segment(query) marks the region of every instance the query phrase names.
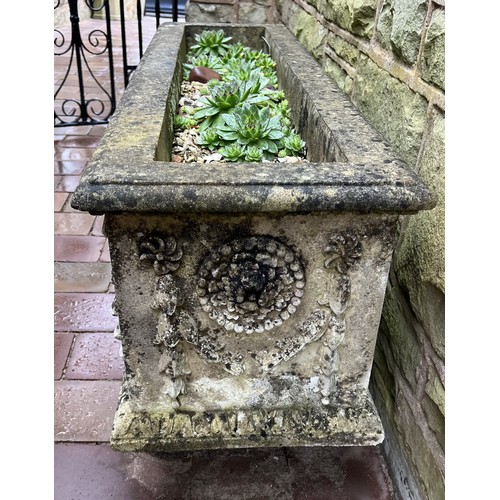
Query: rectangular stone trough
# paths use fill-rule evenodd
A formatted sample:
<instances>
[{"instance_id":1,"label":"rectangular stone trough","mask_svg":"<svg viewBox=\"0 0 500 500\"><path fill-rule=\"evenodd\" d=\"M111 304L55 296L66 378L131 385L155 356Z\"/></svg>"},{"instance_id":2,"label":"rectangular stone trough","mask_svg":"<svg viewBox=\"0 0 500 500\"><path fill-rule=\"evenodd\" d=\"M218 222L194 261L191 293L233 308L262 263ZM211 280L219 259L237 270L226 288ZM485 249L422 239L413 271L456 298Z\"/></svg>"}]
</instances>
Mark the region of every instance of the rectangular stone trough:
<instances>
[{"instance_id":1,"label":"rectangular stone trough","mask_svg":"<svg viewBox=\"0 0 500 500\"><path fill-rule=\"evenodd\" d=\"M105 216L105 230L109 240L115 290L114 314L118 316L125 368L122 390L110 442L116 450L160 452L191 449L273 446L374 445L383 440L383 429L368 389L375 345L399 216L433 207L434 199L415 173L408 168L327 77L319 66L284 26L200 25L170 23L161 25L134 75L73 197L72 207ZM187 46L196 34L207 28L224 30L232 39L269 52L277 63L278 78L292 109L294 124L307 144L308 163L234 163L186 164L170 162L173 128Z\"/></svg>"}]
</instances>

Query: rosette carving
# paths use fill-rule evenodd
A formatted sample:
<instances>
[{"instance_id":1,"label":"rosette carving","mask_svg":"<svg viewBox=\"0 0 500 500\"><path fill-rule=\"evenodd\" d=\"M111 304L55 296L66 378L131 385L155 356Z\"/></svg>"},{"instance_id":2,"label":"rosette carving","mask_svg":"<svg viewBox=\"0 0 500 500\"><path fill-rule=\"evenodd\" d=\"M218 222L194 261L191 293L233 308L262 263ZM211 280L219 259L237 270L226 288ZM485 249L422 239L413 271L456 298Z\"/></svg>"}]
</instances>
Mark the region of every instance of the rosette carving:
<instances>
[{"instance_id":1,"label":"rosette carving","mask_svg":"<svg viewBox=\"0 0 500 500\"><path fill-rule=\"evenodd\" d=\"M163 275L173 272L178 269L183 253L175 238L171 236L164 237L154 236L145 236L142 232L139 236L139 260L152 263L154 271L158 275Z\"/></svg>"},{"instance_id":2,"label":"rosette carving","mask_svg":"<svg viewBox=\"0 0 500 500\"><path fill-rule=\"evenodd\" d=\"M228 331L251 333L259 333L271 330L280 325L295 313L304 293L305 279L304 269L299 258L293 250L272 237L262 236L236 239L220 247L205 258L200 267L198 275L197 292L202 309Z\"/></svg>"}]
</instances>

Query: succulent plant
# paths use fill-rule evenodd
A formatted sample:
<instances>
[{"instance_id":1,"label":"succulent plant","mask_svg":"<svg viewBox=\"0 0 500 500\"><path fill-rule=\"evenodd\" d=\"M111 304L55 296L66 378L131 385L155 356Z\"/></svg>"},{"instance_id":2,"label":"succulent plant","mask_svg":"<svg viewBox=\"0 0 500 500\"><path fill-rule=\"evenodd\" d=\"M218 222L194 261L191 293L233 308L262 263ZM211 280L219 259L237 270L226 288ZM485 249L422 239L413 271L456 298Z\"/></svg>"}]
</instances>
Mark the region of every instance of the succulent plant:
<instances>
[{"instance_id":1,"label":"succulent plant","mask_svg":"<svg viewBox=\"0 0 500 500\"><path fill-rule=\"evenodd\" d=\"M189 58L187 62L183 64L183 71L184 79L187 80L190 72L192 68L197 66L204 67L211 69L221 74L225 71L226 66L221 62L220 58L212 54L200 54L200 55Z\"/></svg>"},{"instance_id":2,"label":"succulent plant","mask_svg":"<svg viewBox=\"0 0 500 500\"><path fill-rule=\"evenodd\" d=\"M245 82L234 79L224 82L215 81L209 85L210 93L206 96L200 98L199 102L203 105L193 114L193 118L197 120L203 120L200 125L201 132L211 126L217 126L223 124L222 113L232 113L240 105L244 103L262 103L268 100L267 94L265 90L268 80L260 74L254 74L252 78Z\"/></svg>"},{"instance_id":3,"label":"succulent plant","mask_svg":"<svg viewBox=\"0 0 500 500\"><path fill-rule=\"evenodd\" d=\"M229 43L232 37L225 37L223 30L213 31L207 30L195 36L196 43L189 49L187 61L184 65L184 75L188 80L190 70L195 66L202 66L216 71L221 76L221 80L212 80L199 88L201 96L198 100L199 108L181 109L181 115L176 118L176 126L181 128L192 127L195 120L199 134L197 143L213 152L216 148L226 161L244 160L253 162L293 155L297 156L303 153L305 144L292 127L288 102L283 91L279 89L275 68L276 64L269 55L261 51L252 49L240 43Z\"/></svg>"},{"instance_id":4,"label":"succulent plant","mask_svg":"<svg viewBox=\"0 0 500 500\"><path fill-rule=\"evenodd\" d=\"M184 129L191 128L197 125L197 120L194 119L189 116L183 115L176 115L174 119L174 126L175 128Z\"/></svg>"},{"instance_id":5,"label":"succulent plant","mask_svg":"<svg viewBox=\"0 0 500 500\"><path fill-rule=\"evenodd\" d=\"M233 37L225 37L223 30L206 30L199 34L195 35L195 39L196 43L190 47L190 52L197 56L201 54L209 55L222 56L226 53L229 47L228 43Z\"/></svg>"},{"instance_id":6,"label":"succulent plant","mask_svg":"<svg viewBox=\"0 0 500 500\"><path fill-rule=\"evenodd\" d=\"M201 132L198 138L198 144L212 151L217 147L221 145L221 141L219 136L213 128L210 128Z\"/></svg>"},{"instance_id":7,"label":"succulent plant","mask_svg":"<svg viewBox=\"0 0 500 500\"><path fill-rule=\"evenodd\" d=\"M259 162L263 160L264 154L263 150L255 146L248 146L250 147L246 148L245 155L245 160L248 161L252 161Z\"/></svg>"},{"instance_id":8,"label":"succulent plant","mask_svg":"<svg viewBox=\"0 0 500 500\"><path fill-rule=\"evenodd\" d=\"M305 146L305 142L301 139L299 135L294 133L284 139L283 143L286 150L289 155L296 156L302 152Z\"/></svg>"},{"instance_id":9,"label":"succulent plant","mask_svg":"<svg viewBox=\"0 0 500 500\"><path fill-rule=\"evenodd\" d=\"M264 151L268 151L271 153L277 153L279 141L284 135L280 125L279 116L271 117L269 107L260 108L254 104L245 103L242 107L235 109L234 114L225 114L221 115L226 125L219 126L217 130L222 139L229 141L234 141L243 146L254 146Z\"/></svg>"},{"instance_id":10,"label":"succulent plant","mask_svg":"<svg viewBox=\"0 0 500 500\"><path fill-rule=\"evenodd\" d=\"M223 147L217 151L228 161L237 161L243 157L245 153L243 147L237 143L233 143Z\"/></svg>"}]
</instances>

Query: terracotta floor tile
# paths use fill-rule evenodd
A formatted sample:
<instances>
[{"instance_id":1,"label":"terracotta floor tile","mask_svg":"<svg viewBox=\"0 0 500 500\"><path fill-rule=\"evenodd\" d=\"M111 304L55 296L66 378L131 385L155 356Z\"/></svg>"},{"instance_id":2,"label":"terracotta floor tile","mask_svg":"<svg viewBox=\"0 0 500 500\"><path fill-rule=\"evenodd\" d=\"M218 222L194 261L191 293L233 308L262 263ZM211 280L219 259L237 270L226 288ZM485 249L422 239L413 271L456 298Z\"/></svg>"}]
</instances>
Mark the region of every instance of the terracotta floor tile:
<instances>
[{"instance_id":1,"label":"terracotta floor tile","mask_svg":"<svg viewBox=\"0 0 500 500\"><path fill-rule=\"evenodd\" d=\"M91 135L85 136L66 136L61 143L59 147L66 148L95 148L99 144L100 140L99 136Z\"/></svg>"},{"instance_id":2,"label":"terracotta floor tile","mask_svg":"<svg viewBox=\"0 0 500 500\"><path fill-rule=\"evenodd\" d=\"M67 175L80 175L83 171L88 161L72 161L62 160L60 161L54 161L54 174Z\"/></svg>"},{"instance_id":3,"label":"terracotta floor tile","mask_svg":"<svg viewBox=\"0 0 500 500\"><path fill-rule=\"evenodd\" d=\"M54 213L54 234L65 235L89 235L94 222L95 217L87 213Z\"/></svg>"},{"instance_id":4,"label":"terracotta floor tile","mask_svg":"<svg viewBox=\"0 0 500 500\"><path fill-rule=\"evenodd\" d=\"M76 213L80 214L85 213L89 213L87 212L83 212L79 210L75 209L71 206L71 201L73 194L74 193L68 193L68 198L63 208L62 212L67 213ZM94 227L95 225L95 220L93 225ZM91 233L92 235L92 230Z\"/></svg>"},{"instance_id":5,"label":"terracotta floor tile","mask_svg":"<svg viewBox=\"0 0 500 500\"><path fill-rule=\"evenodd\" d=\"M117 381L71 381L61 380L54 383L55 389L54 428L55 434L54 438L56 442L109 442L115 410L117 406L121 382Z\"/></svg>"},{"instance_id":6,"label":"terracotta floor tile","mask_svg":"<svg viewBox=\"0 0 500 500\"><path fill-rule=\"evenodd\" d=\"M116 317L112 315L111 308L114 297L114 294L70 293L55 293L54 300L54 330L57 332L113 332L117 323Z\"/></svg>"},{"instance_id":7,"label":"terracotta floor tile","mask_svg":"<svg viewBox=\"0 0 500 500\"><path fill-rule=\"evenodd\" d=\"M350 488L349 471L342 466L352 450L327 447L316 456L314 452L322 449L297 448L294 452L309 464L305 469L315 471L314 476L298 476L287 462L288 448L246 449L181 452L156 455L145 453L122 453L113 451L108 444L99 445L71 443L60 443L55 446L55 487L56 498L76 498L90 500L97 498L118 498L122 500L191 500L215 499L220 500L385 500L389 498L378 488L367 492ZM371 456L375 462L359 461L367 470L361 479L361 483L369 483L374 479L369 477L374 468L383 468L383 459ZM330 478L333 470L335 474L335 479ZM325 461L325 456L334 462Z\"/></svg>"},{"instance_id":8,"label":"terracotta floor tile","mask_svg":"<svg viewBox=\"0 0 500 500\"><path fill-rule=\"evenodd\" d=\"M63 193L55 192L54 195L54 212L59 212L63 208L64 204L68 198L68 193Z\"/></svg>"},{"instance_id":9,"label":"terracotta floor tile","mask_svg":"<svg viewBox=\"0 0 500 500\"><path fill-rule=\"evenodd\" d=\"M75 191L79 183L80 179L80 175L65 175L61 176L55 190L59 192L66 192L70 193Z\"/></svg>"},{"instance_id":10,"label":"terracotta floor tile","mask_svg":"<svg viewBox=\"0 0 500 500\"><path fill-rule=\"evenodd\" d=\"M86 135L90 132L92 127L89 125L83 125L81 126L73 126L55 127L55 130L59 135L63 130L65 135ZM65 68L67 68L67 63L62 65ZM57 62L57 57L56 60Z\"/></svg>"},{"instance_id":11,"label":"terracotta floor tile","mask_svg":"<svg viewBox=\"0 0 500 500\"><path fill-rule=\"evenodd\" d=\"M107 128L107 125L95 125L97 126L93 126L92 129L89 133L89 135L93 136L102 137Z\"/></svg>"},{"instance_id":12,"label":"terracotta floor tile","mask_svg":"<svg viewBox=\"0 0 500 500\"><path fill-rule=\"evenodd\" d=\"M99 261L104 262L111 262L109 250L109 244L107 239L106 238L105 244L100 257L99 260Z\"/></svg>"},{"instance_id":13,"label":"terracotta floor tile","mask_svg":"<svg viewBox=\"0 0 500 500\"><path fill-rule=\"evenodd\" d=\"M56 443L54 449L54 500L160 500L164 499L175 500L183 498L176 494L180 491L166 488L161 494L155 497L148 487L139 483L130 473L133 469L134 460L131 458L132 454L123 453L115 451L107 444ZM169 470L173 473L178 469L173 467ZM181 492L185 489L181 488Z\"/></svg>"},{"instance_id":14,"label":"terracotta floor tile","mask_svg":"<svg viewBox=\"0 0 500 500\"><path fill-rule=\"evenodd\" d=\"M73 161L85 161L89 160L92 156L94 149L92 148L60 148L54 158L57 161L66 161L64 160Z\"/></svg>"},{"instance_id":15,"label":"terracotta floor tile","mask_svg":"<svg viewBox=\"0 0 500 500\"><path fill-rule=\"evenodd\" d=\"M101 255L106 240L104 237L88 236L55 236L54 241L54 260L61 262L97 262Z\"/></svg>"},{"instance_id":16,"label":"terracotta floor tile","mask_svg":"<svg viewBox=\"0 0 500 500\"><path fill-rule=\"evenodd\" d=\"M383 459L377 447L347 447L343 448L325 447L317 447L309 448L299 447L297 448L287 448L287 457L289 466L293 473L294 491L293 498L298 500L339 498L373 500L394 500L392 489L389 487L390 481L385 468Z\"/></svg>"},{"instance_id":17,"label":"terracotta floor tile","mask_svg":"<svg viewBox=\"0 0 500 500\"><path fill-rule=\"evenodd\" d=\"M74 334L64 333L65 334L56 333L54 336L54 380L58 380L62 377L64 368L65 367L73 340Z\"/></svg>"},{"instance_id":18,"label":"terracotta floor tile","mask_svg":"<svg viewBox=\"0 0 500 500\"><path fill-rule=\"evenodd\" d=\"M92 229L91 234L97 236L103 236L103 230L104 216L96 216L96 218Z\"/></svg>"},{"instance_id":19,"label":"terracotta floor tile","mask_svg":"<svg viewBox=\"0 0 500 500\"><path fill-rule=\"evenodd\" d=\"M114 339L113 333L82 333L76 336L74 347L66 369L65 379L92 380L121 380L124 368L122 359L120 355L120 350L121 346L120 342Z\"/></svg>"},{"instance_id":20,"label":"terracotta floor tile","mask_svg":"<svg viewBox=\"0 0 500 500\"><path fill-rule=\"evenodd\" d=\"M110 286L111 276L111 267L110 263L101 262L79 263L56 262L54 266L54 288L55 292L76 292L103 293L107 292Z\"/></svg>"}]
</instances>

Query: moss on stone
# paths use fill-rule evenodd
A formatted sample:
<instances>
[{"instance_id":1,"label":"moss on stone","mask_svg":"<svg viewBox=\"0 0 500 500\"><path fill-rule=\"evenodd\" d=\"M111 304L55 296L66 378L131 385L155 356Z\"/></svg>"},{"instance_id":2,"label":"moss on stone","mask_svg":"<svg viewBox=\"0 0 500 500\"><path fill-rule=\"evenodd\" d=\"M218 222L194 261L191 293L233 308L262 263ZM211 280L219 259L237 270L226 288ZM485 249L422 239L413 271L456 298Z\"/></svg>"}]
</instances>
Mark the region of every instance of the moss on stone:
<instances>
[{"instance_id":1,"label":"moss on stone","mask_svg":"<svg viewBox=\"0 0 500 500\"><path fill-rule=\"evenodd\" d=\"M373 33L376 10L377 4L377 0L318 0L318 10L326 19L355 34L365 38L370 38Z\"/></svg>"},{"instance_id":2,"label":"moss on stone","mask_svg":"<svg viewBox=\"0 0 500 500\"><path fill-rule=\"evenodd\" d=\"M321 60L323 57L323 52L324 42L328 32L313 16L302 10L298 14L296 18L294 33L297 37L299 41L317 60Z\"/></svg>"},{"instance_id":3,"label":"moss on stone","mask_svg":"<svg viewBox=\"0 0 500 500\"><path fill-rule=\"evenodd\" d=\"M422 61L422 78L427 81L436 85L444 90L445 86L445 14L443 9L438 9L433 12L431 21L426 36Z\"/></svg>"},{"instance_id":4,"label":"moss on stone","mask_svg":"<svg viewBox=\"0 0 500 500\"><path fill-rule=\"evenodd\" d=\"M350 95L352 91L353 80L338 64L328 57L325 57L323 67L326 74L333 79L338 86L346 95Z\"/></svg>"},{"instance_id":5,"label":"moss on stone","mask_svg":"<svg viewBox=\"0 0 500 500\"><path fill-rule=\"evenodd\" d=\"M427 382L425 387L425 391L432 401L436 404L440 411L443 416L445 415L445 391L438 374L436 370L431 365L429 368Z\"/></svg>"},{"instance_id":6,"label":"moss on stone","mask_svg":"<svg viewBox=\"0 0 500 500\"><path fill-rule=\"evenodd\" d=\"M380 43L387 49L393 50L403 61L409 64L414 64L417 60L420 44L421 37L424 26L427 10L427 0L386 0L382 9L377 26L378 36Z\"/></svg>"},{"instance_id":7,"label":"moss on stone","mask_svg":"<svg viewBox=\"0 0 500 500\"><path fill-rule=\"evenodd\" d=\"M413 308L423 324L427 335L439 355L444 359L444 302L445 280L445 207L444 203L445 191L445 176L444 161L445 151L444 116L439 113L435 118L432 131L426 143L422 158L419 165L419 172L423 179L436 195L438 202L437 206L433 210L420 213L409 219L405 233L395 257L395 265L398 274L398 278L408 291Z\"/></svg>"},{"instance_id":8,"label":"moss on stone","mask_svg":"<svg viewBox=\"0 0 500 500\"><path fill-rule=\"evenodd\" d=\"M353 45L346 41L340 37L330 33L327 38L327 43L335 52L338 56L347 62L352 66L355 66L359 56L359 50Z\"/></svg>"},{"instance_id":9,"label":"moss on stone","mask_svg":"<svg viewBox=\"0 0 500 500\"><path fill-rule=\"evenodd\" d=\"M357 73L353 91L353 101L367 118L385 137L393 146L405 161L415 166L427 118L427 101L421 96L412 91L409 87L380 68L370 59L366 55L361 55L357 67Z\"/></svg>"},{"instance_id":10,"label":"moss on stone","mask_svg":"<svg viewBox=\"0 0 500 500\"><path fill-rule=\"evenodd\" d=\"M415 477L421 488L426 494L422 497L430 500L442 500L444 497L444 472L437 462L436 458L422 429L421 425L426 425L426 423L417 421L413 410L404 395L400 392L397 398L398 403L396 407L395 418L397 433L403 451L409 461L413 466L412 468L417 477Z\"/></svg>"},{"instance_id":11,"label":"moss on stone","mask_svg":"<svg viewBox=\"0 0 500 500\"><path fill-rule=\"evenodd\" d=\"M412 323L414 319L408 303L397 283L395 281L394 273L391 273L391 279L387 288L383 310L383 316L388 328L388 343L398 366L407 381L414 387L417 385L416 374L422 362L422 346L419 340Z\"/></svg>"}]
</instances>

